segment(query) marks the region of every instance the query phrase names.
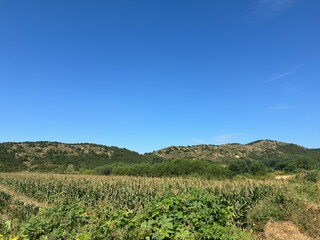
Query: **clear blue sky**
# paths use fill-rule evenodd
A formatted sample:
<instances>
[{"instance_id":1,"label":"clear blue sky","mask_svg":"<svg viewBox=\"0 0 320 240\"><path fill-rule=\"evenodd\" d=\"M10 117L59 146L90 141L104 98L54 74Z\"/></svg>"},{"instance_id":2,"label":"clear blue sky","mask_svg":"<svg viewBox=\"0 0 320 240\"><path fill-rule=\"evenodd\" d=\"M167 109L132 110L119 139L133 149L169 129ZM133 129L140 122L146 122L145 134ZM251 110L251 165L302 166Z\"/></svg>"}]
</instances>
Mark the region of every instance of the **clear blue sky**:
<instances>
[{"instance_id":1,"label":"clear blue sky","mask_svg":"<svg viewBox=\"0 0 320 240\"><path fill-rule=\"evenodd\" d=\"M247 143L259 139L270 139L295 143L312 148L320 148L320 0L215 0L134 0L128 1L36 0L0 0L0 142L41 140L69 142L89 142L124 147L142 153L173 145L216 144L231 142Z\"/></svg>"}]
</instances>

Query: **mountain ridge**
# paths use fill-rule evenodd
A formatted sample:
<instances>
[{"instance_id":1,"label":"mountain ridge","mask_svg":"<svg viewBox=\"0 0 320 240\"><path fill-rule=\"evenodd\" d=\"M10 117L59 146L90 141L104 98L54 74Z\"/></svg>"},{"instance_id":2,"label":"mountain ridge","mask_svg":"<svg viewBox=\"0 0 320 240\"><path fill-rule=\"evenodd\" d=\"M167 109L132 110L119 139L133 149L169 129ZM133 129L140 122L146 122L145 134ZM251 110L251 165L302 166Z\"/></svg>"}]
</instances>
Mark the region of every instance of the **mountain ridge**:
<instances>
[{"instance_id":1,"label":"mountain ridge","mask_svg":"<svg viewBox=\"0 0 320 240\"><path fill-rule=\"evenodd\" d=\"M204 144L188 146L172 146L160 149L153 152L152 153L161 157L166 158L172 159L179 158L186 158L199 159L213 161L221 161L235 159L241 159L245 158L255 160L261 159L265 159L269 157L287 157L287 155L306 155L314 155L310 152L315 152L320 151L320 149L311 149L292 143L288 143L267 139L250 142L246 144L234 143L222 144L220 145Z\"/></svg>"},{"instance_id":2,"label":"mountain ridge","mask_svg":"<svg viewBox=\"0 0 320 240\"><path fill-rule=\"evenodd\" d=\"M67 143L43 141L38 141L34 142L10 142L0 143L0 171L7 170L28 170L47 169L48 171L63 170L59 167L65 168L69 165L73 165L76 171L82 168L93 168L99 166L118 162L129 163L139 163L149 161L148 155L143 155L125 148L121 148L114 146L108 146L90 143Z\"/></svg>"},{"instance_id":3,"label":"mountain ridge","mask_svg":"<svg viewBox=\"0 0 320 240\"><path fill-rule=\"evenodd\" d=\"M229 163L236 160L241 159L263 161L277 161L289 159L295 159L308 158L316 160L320 162L320 149L310 149L296 144L264 139L245 144L233 143L217 145L208 144L204 144L189 146L171 146L157 150L150 153L142 154L127 149L114 146L106 146L101 144L87 143L69 143L42 141L30 142L6 142L0 143L0 171L43 171L74 172L84 169L90 169L108 164L121 163L129 164L162 162L161 161L167 159L190 159L203 160L221 163Z\"/></svg>"}]
</instances>

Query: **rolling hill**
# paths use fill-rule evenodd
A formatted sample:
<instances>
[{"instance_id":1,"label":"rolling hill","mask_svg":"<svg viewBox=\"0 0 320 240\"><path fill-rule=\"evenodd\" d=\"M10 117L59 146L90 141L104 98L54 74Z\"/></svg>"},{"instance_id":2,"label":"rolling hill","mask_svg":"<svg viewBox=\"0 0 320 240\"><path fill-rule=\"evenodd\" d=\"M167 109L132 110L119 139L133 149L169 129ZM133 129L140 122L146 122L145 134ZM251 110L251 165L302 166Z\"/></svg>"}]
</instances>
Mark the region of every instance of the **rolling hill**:
<instances>
[{"instance_id":1,"label":"rolling hill","mask_svg":"<svg viewBox=\"0 0 320 240\"><path fill-rule=\"evenodd\" d=\"M149 162L159 158L150 154L141 155L136 152L125 149L112 146L110 147L102 145L92 144L87 143L71 144L56 142L23 142L17 143L13 142L3 143L0 144L0 171L56 171L60 172L63 171L72 172L77 171L80 169L90 169L99 166L118 162L129 163L134 163Z\"/></svg>"},{"instance_id":2,"label":"rolling hill","mask_svg":"<svg viewBox=\"0 0 320 240\"><path fill-rule=\"evenodd\" d=\"M131 164L160 162L165 159L194 159L203 160L220 163L230 163L241 159L250 160L262 161L268 166L272 166L283 161L287 161L303 159L310 159L313 161L320 162L320 149L309 149L298 145L268 140L260 140L247 144L200 145L190 146L173 146L165 148L146 154L142 154L122 148L87 143L69 144L57 142L48 142L44 141L38 142L12 142L0 143L0 171L4 172L17 171L76 172L82 169L92 169L96 167L109 164L120 163Z\"/></svg>"},{"instance_id":3,"label":"rolling hill","mask_svg":"<svg viewBox=\"0 0 320 240\"><path fill-rule=\"evenodd\" d=\"M258 160L258 161L276 159L282 160L283 159L311 158L320 161L320 149L310 149L294 144L287 143L269 140L260 140L246 144L239 144L235 143L231 144L215 145L206 145L184 146L172 146L155 151L152 153L164 158L173 159L187 158L188 159L198 159L219 162L227 162L231 160L241 159Z\"/></svg>"}]
</instances>

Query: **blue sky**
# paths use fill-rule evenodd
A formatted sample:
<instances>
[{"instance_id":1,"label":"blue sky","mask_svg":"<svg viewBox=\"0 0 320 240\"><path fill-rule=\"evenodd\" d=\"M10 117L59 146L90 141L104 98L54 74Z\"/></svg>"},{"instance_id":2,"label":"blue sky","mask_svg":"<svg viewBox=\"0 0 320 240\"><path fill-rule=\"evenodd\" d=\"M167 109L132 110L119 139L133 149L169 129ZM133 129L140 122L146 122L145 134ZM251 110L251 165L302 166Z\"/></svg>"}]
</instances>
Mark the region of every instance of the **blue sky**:
<instances>
[{"instance_id":1,"label":"blue sky","mask_svg":"<svg viewBox=\"0 0 320 240\"><path fill-rule=\"evenodd\" d=\"M0 142L43 140L69 142L89 142L123 147L143 153L172 145L218 144L230 142L247 143L261 138L295 143L312 148L320 148L320 27L320 0L248 0L238 1L170 0L104 1L62 0L34 1L0 0Z\"/></svg>"}]
</instances>

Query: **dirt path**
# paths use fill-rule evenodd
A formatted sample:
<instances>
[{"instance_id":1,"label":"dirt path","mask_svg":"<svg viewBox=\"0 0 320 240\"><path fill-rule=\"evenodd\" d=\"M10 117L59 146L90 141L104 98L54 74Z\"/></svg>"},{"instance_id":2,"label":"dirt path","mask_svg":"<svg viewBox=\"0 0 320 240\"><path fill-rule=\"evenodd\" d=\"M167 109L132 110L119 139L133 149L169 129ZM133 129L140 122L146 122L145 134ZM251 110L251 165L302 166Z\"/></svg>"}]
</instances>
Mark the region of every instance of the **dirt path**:
<instances>
[{"instance_id":1,"label":"dirt path","mask_svg":"<svg viewBox=\"0 0 320 240\"><path fill-rule=\"evenodd\" d=\"M271 222L270 220L265 226L264 230L265 240L310 240L312 239L302 234L299 230L296 225L291 222L287 221Z\"/></svg>"},{"instance_id":2,"label":"dirt path","mask_svg":"<svg viewBox=\"0 0 320 240\"><path fill-rule=\"evenodd\" d=\"M18 200L27 204L34 205L38 207L44 208L49 206L48 205L48 204L41 202L39 202L28 197L19 193L8 187L4 185L0 184L0 191L4 192L10 195L11 195L13 201Z\"/></svg>"},{"instance_id":3,"label":"dirt path","mask_svg":"<svg viewBox=\"0 0 320 240\"><path fill-rule=\"evenodd\" d=\"M295 177L295 175L279 175L275 176L275 179L278 180L287 180L291 179Z\"/></svg>"}]
</instances>

